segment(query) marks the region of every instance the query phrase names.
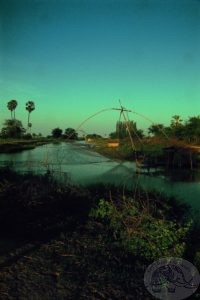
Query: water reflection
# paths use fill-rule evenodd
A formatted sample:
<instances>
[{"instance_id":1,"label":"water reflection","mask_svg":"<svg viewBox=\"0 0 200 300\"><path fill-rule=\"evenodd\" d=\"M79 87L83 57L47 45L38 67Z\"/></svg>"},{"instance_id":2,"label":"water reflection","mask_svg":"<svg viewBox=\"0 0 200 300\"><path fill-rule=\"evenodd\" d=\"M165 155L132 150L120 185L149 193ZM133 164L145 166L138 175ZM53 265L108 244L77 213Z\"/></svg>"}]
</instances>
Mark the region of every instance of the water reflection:
<instances>
[{"instance_id":1,"label":"water reflection","mask_svg":"<svg viewBox=\"0 0 200 300\"><path fill-rule=\"evenodd\" d=\"M200 172L191 172L187 170L181 170L165 171L161 169L141 169L140 173L136 173L136 168L134 162L123 162L109 159L90 150L86 145L77 143L64 143L60 144L56 144L44 145L31 150L24 151L20 153L0 154L0 165L11 165L16 170L22 172L32 171L36 173L44 173L48 170L53 171L55 176L59 176L64 181L70 179L74 182L84 185L101 182L127 186L133 188L136 183L138 183L144 188L148 190L154 189L169 195L173 195L192 205L193 209L198 210L200 207Z\"/></svg>"}]
</instances>

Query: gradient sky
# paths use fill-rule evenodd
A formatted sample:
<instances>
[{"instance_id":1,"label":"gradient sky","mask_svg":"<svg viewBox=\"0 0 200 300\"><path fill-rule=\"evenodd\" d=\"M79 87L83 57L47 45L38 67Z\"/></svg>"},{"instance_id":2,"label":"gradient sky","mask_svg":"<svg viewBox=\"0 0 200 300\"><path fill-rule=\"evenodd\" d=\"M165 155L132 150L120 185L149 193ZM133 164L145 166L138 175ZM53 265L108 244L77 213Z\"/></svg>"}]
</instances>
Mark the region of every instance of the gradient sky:
<instances>
[{"instance_id":1,"label":"gradient sky","mask_svg":"<svg viewBox=\"0 0 200 300\"><path fill-rule=\"evenodd\" d=\"M179 114L184 120L189 116L200 115L200 0L195 0L55 0L0 0L0 123L10 115L6 107L7 100L15 99L19 102L16 114L17 118L22 120L25 127L27 116L24 108L26 100L34 100L37 109L32 113L33 132L49 134L52 128L59 127L63 129L69 127L76 127L88 116L101 109L118 106L118 98L122 101L124 106L146 115L157 123L169 124L172 115ZM100 115L87 123L83 128L88 133L94 132L104 134L113 131L119 114L111 111ZM134 119L140 128L145 128L151 125L144 120L133 115Z\"/></svg>"}]
</instances>

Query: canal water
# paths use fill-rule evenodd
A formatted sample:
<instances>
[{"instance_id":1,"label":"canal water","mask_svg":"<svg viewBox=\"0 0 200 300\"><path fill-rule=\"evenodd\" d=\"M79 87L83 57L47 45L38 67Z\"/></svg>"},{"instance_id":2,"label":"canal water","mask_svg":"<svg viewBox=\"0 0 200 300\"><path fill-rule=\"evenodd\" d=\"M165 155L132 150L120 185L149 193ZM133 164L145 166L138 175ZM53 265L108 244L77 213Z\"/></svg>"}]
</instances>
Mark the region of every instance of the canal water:
<instances>
[{"instance_id":1,"label":"canal water","mask_svg":"<svg viewBox=\"0 0 200 300\"><path fill-rule=\"evenodd\" d=\"M69 180L77 184L86 185L93 183L112 183L118 185L126 186L133 189L137 183L147 190L156 190L162 193L174 196L191 205L192 209L197 213L200 209L200 170L192 172L185 170L174 170L167 173L160 169L154 169L148 170L142 169L138 174L134 162L125 162L107 158L99 154L94 152L83 142L76 142L72 143L65 143L44 145L31 150L27 150L19 153L0 154L0 166L10 165L14 169L20 172L25 172L44 173L49 170L54 173L56 177L65 182Z\"/></svg>"}]
</instances>

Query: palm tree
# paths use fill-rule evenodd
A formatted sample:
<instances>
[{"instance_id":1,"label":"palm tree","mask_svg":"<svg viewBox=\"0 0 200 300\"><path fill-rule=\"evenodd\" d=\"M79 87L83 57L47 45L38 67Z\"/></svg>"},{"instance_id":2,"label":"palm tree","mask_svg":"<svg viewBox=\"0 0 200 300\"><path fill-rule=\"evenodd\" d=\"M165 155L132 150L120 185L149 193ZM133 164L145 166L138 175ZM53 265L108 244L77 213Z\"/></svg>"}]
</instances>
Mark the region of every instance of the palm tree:
<instances>
[{"instance_id":1,"label":"palm tree","mask_svg":"<svg viewBox=\"0 0 200 300\"><path fill-rule=\"evenodd\" d=\"M18 104L16 100L11 100L7 103L7 107L11 112L11 119L13 119L13 111L14 113L14 120L15 118L15 110L17 106L17 104Z\"/></svg>"},{"instance_id":2,"label":"palm tree","mask_svg":"<svg viewBox=\"0 0 200 300\"><path fill-rule=\"evenodd\" d=\"M182 122L182 120L180 116L178 115L174 115L172 118L171 123L171 127L175 127L176 128L180 126Z\"/></svg>"},{"instance_id":3,"label":"palm tree","mask_svg":"<svg viewBox=\"0 0 200 300\"><path fill-rule=\"evenodd\" d=\"M28 101L26 104L26 109L28 112L28 119L27 130L32 127L32 124L30 122L30 115L33 110L35 110L35 105L33 101Z\"/></svg>"}]
</instances>

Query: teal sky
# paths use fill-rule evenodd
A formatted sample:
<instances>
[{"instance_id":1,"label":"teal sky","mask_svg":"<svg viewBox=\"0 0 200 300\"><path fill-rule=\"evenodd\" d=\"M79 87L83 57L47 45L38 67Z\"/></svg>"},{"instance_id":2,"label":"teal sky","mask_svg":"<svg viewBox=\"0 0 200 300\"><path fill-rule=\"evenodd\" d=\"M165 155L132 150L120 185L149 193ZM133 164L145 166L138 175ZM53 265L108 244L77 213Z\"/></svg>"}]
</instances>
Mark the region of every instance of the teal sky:
<instances>
[{"instance_id":1,"label":"teal sky","mask_svg":"<svg viewBox=\"0 0 200 300\"><path fill-rule=\"evenodd\" d=\"M32 113L33 132L47 134L54 128L58 126L63 129L69 127L76 127L88 116L101 109L117 106L119 98L126 107L146 115L154 121L169 124L172 115L179 114L184 120L189 116L200 115L200 0L194 0L55 0L0 0L0 123L10 116L5 104L11 99L15 99L19 102L16 114L17 118L22 120L25 127L27 117L25 109L25 101L34 100L37 109ZM102 134L108 133L114 130L115 124L119 117L117 113L111 111L100 115L87 123L83 128L88 133L94 132ZM140 128L145 128L151 125L144 120L133 115L134 119Z\"/></svg>"}]
</instances>

